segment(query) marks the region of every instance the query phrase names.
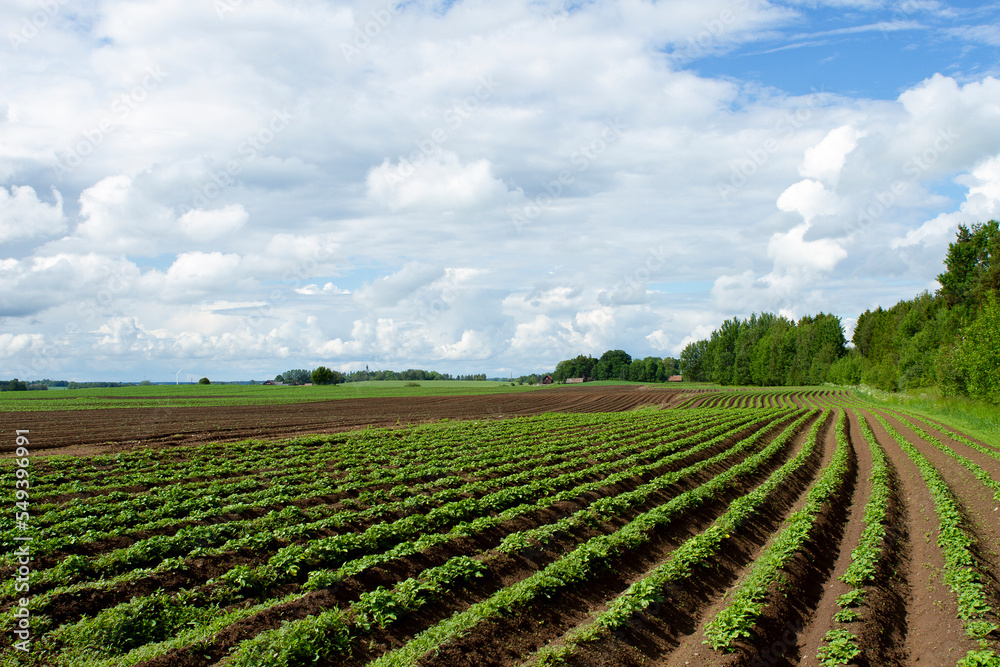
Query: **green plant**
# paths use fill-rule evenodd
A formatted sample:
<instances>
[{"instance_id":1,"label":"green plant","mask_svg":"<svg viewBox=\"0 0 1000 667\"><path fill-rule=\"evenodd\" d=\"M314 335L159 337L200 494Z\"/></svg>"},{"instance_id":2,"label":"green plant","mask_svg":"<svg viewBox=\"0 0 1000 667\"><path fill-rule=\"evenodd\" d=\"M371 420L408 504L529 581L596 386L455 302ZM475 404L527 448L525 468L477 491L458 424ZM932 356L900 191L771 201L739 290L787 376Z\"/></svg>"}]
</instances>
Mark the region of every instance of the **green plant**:
<instances>
[{"instance_id":1,"label":"green plant","mask_svg":"<svg viewBox=\"0 0 1000 667\"><path fill-rule=\"evenodd\" d=\"M852 663L861 653L854 637L850 632L844 629L835 629L829 631L824 638L825 645L820 648L816 656L823 667L843 667Z\"/></svg>"}]
</instances>

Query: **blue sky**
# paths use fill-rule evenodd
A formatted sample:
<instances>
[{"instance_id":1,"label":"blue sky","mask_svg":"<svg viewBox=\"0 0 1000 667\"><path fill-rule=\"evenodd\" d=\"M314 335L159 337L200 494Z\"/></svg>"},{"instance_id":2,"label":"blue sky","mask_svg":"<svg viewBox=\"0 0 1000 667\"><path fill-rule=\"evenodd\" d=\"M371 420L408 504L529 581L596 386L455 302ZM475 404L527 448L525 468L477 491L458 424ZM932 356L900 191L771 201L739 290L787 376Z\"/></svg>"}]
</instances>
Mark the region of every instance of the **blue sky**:
<instances>
[{"instance_id":1,"label":"blue sky","mask_svg":"<svg viewBox=\"0 0 1000 667\"><path fill-rule=\"evenodd\" d=\"M859 312L932 289L956 226L996 218L1000 206L999 5L937 2L710 0L485 1L169 0L10 0L0 13L0 377L170 381L179 367L192 379L265 379L290 368L422 368L503 376L552 368L559 359L621 347L635 356L673 356L728 318L767 310L795 317L822 311L840 315L849 333Z\"/></svg>"}]
</instances>

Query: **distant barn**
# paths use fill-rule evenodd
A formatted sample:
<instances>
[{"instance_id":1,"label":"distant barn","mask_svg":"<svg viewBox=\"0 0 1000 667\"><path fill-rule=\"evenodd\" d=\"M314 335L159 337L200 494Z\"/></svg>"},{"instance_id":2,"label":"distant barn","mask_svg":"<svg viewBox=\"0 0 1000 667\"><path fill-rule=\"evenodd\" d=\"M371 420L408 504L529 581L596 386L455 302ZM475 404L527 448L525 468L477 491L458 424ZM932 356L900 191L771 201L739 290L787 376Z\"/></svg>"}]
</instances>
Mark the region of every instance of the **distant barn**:
<instances>
[{"instance_id":1,"label":"distant barn","mask_svg":"<svg viewBox=\"0 0 1000 667\"><path fill-rule=\"evenodd\" d=\"M669 383L670 382L679 382L683 381L683 377L680 375L673 375L668 378Z\"/></svg>"},{"instance_id":2,"label":"distant barn","mask_svg":"<svg viewBox=\"0 0 1000 667\"><path fill-rule=\"evenodd\" d=\"M548 374L541 379L541 384L546 385L548 385L553 383L553 379L552 375Z\"/></svg>"},{"instance_id":3,"label":"distant barn","mask_svg":"<svg viewBox=\"0 0 1000 667\"><path fill-rule=\"evenodd\" d=\"M576 378L568 378L566 379L566 383L584 383L586 378L580 377Z\"/></svg>"}]
</instances>

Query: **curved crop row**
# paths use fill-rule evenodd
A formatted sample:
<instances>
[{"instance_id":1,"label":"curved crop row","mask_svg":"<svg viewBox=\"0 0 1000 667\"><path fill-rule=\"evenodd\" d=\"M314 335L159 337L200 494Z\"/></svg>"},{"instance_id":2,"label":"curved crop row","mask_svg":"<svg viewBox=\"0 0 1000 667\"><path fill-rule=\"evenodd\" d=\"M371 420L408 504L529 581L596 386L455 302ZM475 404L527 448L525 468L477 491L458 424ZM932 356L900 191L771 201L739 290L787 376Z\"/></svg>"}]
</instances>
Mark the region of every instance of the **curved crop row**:
<instances>
[{"instance_id":1,"label":"curved crop row","mask_svg":"<svg viewBox=\"0 0 1000 667\"><path fill-rule=\"evenodd\" d=\"M759 556L752 569L736 589L728 606L721 610L706 626L707 643L717 650L732 651L738 638L751 638L753 629L767 604L767 598L772 585L780 585L782 570L814 534L814 527L819 514L841 493L848 478L851 450L845 434L846 414L842 409L836 425L837 446L833 458L820 478L809 491L805 506L786 520L785 526Z\"/></svg>"},{"instance_id":2,"label":"curved crop row","mask_svg":"<svg viewBox=\"0 0 1000 667\"><path fill-rule=\"evenodd\" d=\"M831 629L824 638L824 645L817 656L823 667L845 667L862 653L856 636L850 629L850 624L858 620L859 616L855 609L864 603L864 587L873 583L881 561L886 554L885 538L889 520L888 510L892 496L891 470L886 456L867 423L854 414L859 423L863 437L869 448L872 458L872 465L870 473L871 492L864 510L864 528L858 544L852 552L852 562L840 580L852 587L849 592L839 597L837 603L842 610L835 615L834 620L847 626Z\"/></svg>"},{"instance_id":3,"label":"curved crop row","mask_svg":"<svg viewBox=\"0 0 1000 667\"><path fill-rule=\"evenodd\" d=\"M996 623L990 620L993 616L986 592L983 576L978 569L974 549L976 541L965 525L960 505L941 475L926 458L879 414L871 413L874 417L900 446L920 472L931 494L939 520L939 535L937 543L942 548L945 560L944 581L956 596L960 617L964 623L967 635L980 641L982 648L986 650L986 637L1000 629Z\"/></svg>"},{"instance_id":4,"label":"curved crop row","mask_svg":"<svg viewBox=\"0 0 1000 667\"><path fill-rule=\"evenodd\" d=\"M755 473L786 444L800 424L815 414L809 413L792 424L764 450L699 487L676 497L666 504L638 517L613 534L595 537L544 569L514 584L423 632L401 648L386 654L371 663L371 667L400 667L411 664L421 656L485 619L506 615L516 608L542 595L551 595L562 587L583 582L622 551L639 548L649 539L654 528L668 523L681 513L700 506L734 483L738 478ZM797 456L773 475L765 485L772 490L805 461L805 457Z\"/></svg>"}]
</instances>

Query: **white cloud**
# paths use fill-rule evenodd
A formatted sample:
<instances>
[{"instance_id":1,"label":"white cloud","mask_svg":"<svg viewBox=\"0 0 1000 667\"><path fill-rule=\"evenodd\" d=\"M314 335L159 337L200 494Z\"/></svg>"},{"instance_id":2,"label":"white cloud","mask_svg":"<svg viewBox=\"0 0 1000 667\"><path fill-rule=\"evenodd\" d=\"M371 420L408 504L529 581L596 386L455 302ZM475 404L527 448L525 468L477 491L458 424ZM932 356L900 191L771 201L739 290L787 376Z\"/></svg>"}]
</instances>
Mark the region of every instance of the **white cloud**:
<instances>
[{"instance_id":1,"label":"white cloud","mask_svg":"<svg viewBox=\"0 0 1000 667\"><path fill-rule=\"evenodd\" d=\"M321 288L315 284L309 284L304 287L293 290L300 294L309 296L324 295L346 295L351 294L350 290L338 288L334 283L328 282Z\"/></svg>"},{"instance_id":2,"label":"white cloud","mask_svg":"<svg viewBox=\"0 0 1000 667\"><path fill-rule=\"evenodd\" d=\"M836 209L835 197L822 183L810 179L806 179L788 187L777 200L777 207L782 211L799 213L805 220L808 225L816 216L832 214Z\"/></svg>"},{"instance_id":3,"label":"white cloud","mask_svg":"<svg viewBox=\"0 0 1000 667\"><path fill-rule=\"evenodd\" d=\"M30 366L43 339L51 356L50 375L136 379L191 357L240 379L313 363L439 367L441 371L541 370L568 356L621 347L636 356L679 350L729 317L766 309L801 315L821 308L850 318L879 300L889 304L932 281L955 225L997 217L1000 81L974 44L990 44L995 32L986 7L967 13L933 2L910 2L904 15L876 0L775 3L700 0L589 2L563 13L558 2L406 3L348 59L343 49L386 3L267 0L234 3L221 19L211 3L107 1L74 9L74 21L54 21L0 66L6 84L0 106L0 309L9 339L0 378ZM786 58L814 59L818 92L787 92L776 69ZM875 30L893 37L878 42L882 74L842 71L841 49L870 49ZM0 19L14 27L38 5L19 0L0 7ZM768 51L768 62L748 76L745 55ZM530 224L514 225L513 214L538 203ZM75 151L83 160L69 171L54 168ZM883 208L859 229L856 221L874 203ZM829 7L850 7L828 30ZM934 38L923 58L898 62Z\"/></svg>"},{"instance_id":4,"label":"white cloud","mask_svg":"<svg viewBox=\"0 0 1000 667\"><path fill-rule=\"evenodd\" d=\"M249 218L249 214L241 204L233 204L217 210L204 210L196 209L188 212L180 217L179 224L183 233L190 238L197 241L206 241L213 240L237 231L245 225Z\"/></svg>"},{"instance_id":5,"label":"white cloud","mask_svg":"<svg viewBox=\"0 0 1000 667\"><path fill-rule=\"evenodd\" d=\"M415 166L405 160L394 164L386 160L381 165L370 170L367 179L368 195L375 201L393 211L406 210L448 211L464 210L499 203L509 195L508 190L502 181L494 176L491 164L485 159L480 159L465 165L461 164L457 155L448 151L431 154L421 163Z\"/></svg>"},{"instance_id":6,"label":"white cloud","mask_svg":"<svg viewBox=\"0 0 1000 667\"><path fill-rule=\"evenodd\" d=\"M442 267L416 262L411 262L402 267L399 271L390 275L383 276L368 284L364 285L356 291L356 298L370 308L393 306L413 294L417 290L430 284L442 277L445 272Z\"/></svg>"},{"instance_id":7,"label":"white cloud","mask_svg":"<svg viewBox=\"0 0 1000 667\"><path fill-rule=\"evenodd\" d=\"M486 359L492 354L493 350L488 340L479 332L468 330L462 332L462 338L453 344L446 344L436 347L434 352L440 359L449 360L459 360Z\"/></svg>"},{"instance_id":8,"label":"white cloud","mask_svg":"<svg viewBox=\"0 0 1000 667\"><path fill-rule=\"evenodd\" d=\"M932 244L935 250L940 250L953 235L959 223L968 225L1000 218L1000 156L996 156L977 166L968 177L959 179L968 186L966 201L961 204L958 211L941 214L925 222L918 228L910 231L903 237L896 238L890 241L890 248L904 248L920 244Z\"/></svg>"},{"instance_id":9,"label":"white cloud","mask_svg":"<svg viewBox=\"0 0 1000 667\"><path fill-rule=\"evenodd\" d=\"M47 204L39 200L35 191L31 186L11 186L9 191L0 185L0 242L26 238L46 237L61 233L66 229L66 220L62 209L63 201L60 192L53 187L52 193L55 200L54 204Z\"/></svg>"},{"instance_id":10,"label":"white cloud","mask_svg":"<svg viewBox=\"0 0 1000 667\"><path fill-rule=\"evenodd\" d=\"M806 240L805 236L809 229L807 223L795 227L788 232L775 234L768 243L768 256L773 259L775 268L779 270L799 269L807 271L827 272L833 270L840 261L847 257L847 252L839 243L831 239Z\"/></svg>"},{"instance_id":11,"label":"white cloud","mask_svg":"<svg viewBox=\"0 0 1000 667\"><path fill-rule=\"evenodd\" d=\"M671 343L671 336L661 329L658 329L645 337L646 339L653 348L662 352L670 350L674 347Z\"/></svg>"},{"instance_id":12,"label":"white cloud","mask_svg":"<svg viewBox=\"0 0 1000 667\"><path fill-rule=\"evenodd\" d=\"M817 145L806 150L800 172L803 177L818 179L831 183L835 183L844 165L846 157L857 146L857 142L861 134L857 129L849 125L845 125L834 129Z\"/></svg>"}]
</instances>

